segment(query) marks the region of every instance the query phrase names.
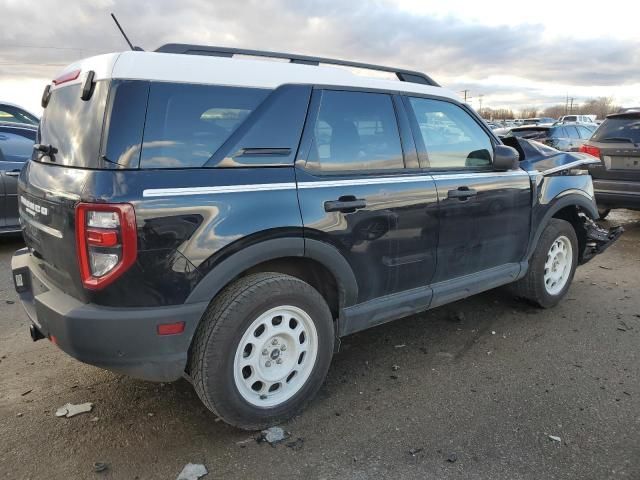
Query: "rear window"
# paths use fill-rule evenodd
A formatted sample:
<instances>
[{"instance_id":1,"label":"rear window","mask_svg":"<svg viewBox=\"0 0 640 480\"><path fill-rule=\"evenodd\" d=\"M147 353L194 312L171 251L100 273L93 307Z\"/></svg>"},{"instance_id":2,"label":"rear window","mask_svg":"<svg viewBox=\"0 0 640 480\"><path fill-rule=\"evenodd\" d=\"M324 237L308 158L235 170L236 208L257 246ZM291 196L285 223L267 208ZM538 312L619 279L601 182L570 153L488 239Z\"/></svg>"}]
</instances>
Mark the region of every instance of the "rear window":
<instances>
[{"instance_id":1,"label":"rear window","mask_svg":"<svg viewBox=\"0 0 640 480\"><path fill-rule=\"evenodd\" d=\"M549 129L531 128L529 129L523 129L511 130L508 135L509 136L520 138L524 138L531 139L545 137L549 134Z\"/></svg>"},{"instance_id":2,"label":"rear window","mask_svg":"<svg viewBox=\"0 0 640 480\"><path fill-rule=\"evenodd\" d=\"M172 168L199 167L203 166L250 114L269 94L272 90L187 84L152 83L150 87L140 166L144 168Z\"/></svg>"},{"instance_id":3,"label":"rear window","mask_svg":"<svg viewBox=\"0 0 640 480\"><path fill-rule=\"evenodd\" d=\"M102 163L99 156L103 122L106 100L109 88L109 81L98 81L95 85L93 94L89 100L85 101L81 99L81 84L75 84L56 89L52 93L48 104L44 112L40 125L40 138L39 143L49 145L55 148L57 152L52 159L56 164L75 167L98 168ZM35 160L42 160L45 156L41 155Z\"/></svg>"},{"instance_id":4,"label":"rear window","mask_svg":"<svg viewBox=\"0 0 640 480\"><path fill-rule=\"evenodd\" d=\"M640 143L640 116L635 116L606 118L590 139L596 141L615 141Z\"/></svg>"}]
</instances>

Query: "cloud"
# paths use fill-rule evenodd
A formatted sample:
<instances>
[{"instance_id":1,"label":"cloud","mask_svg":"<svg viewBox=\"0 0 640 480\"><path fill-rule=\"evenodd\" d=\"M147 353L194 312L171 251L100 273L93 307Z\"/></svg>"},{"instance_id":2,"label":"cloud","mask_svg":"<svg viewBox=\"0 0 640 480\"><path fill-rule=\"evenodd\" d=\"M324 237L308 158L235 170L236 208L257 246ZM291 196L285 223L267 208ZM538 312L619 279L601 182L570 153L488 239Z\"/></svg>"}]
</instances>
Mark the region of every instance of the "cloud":
<instances>
[{"instance_id":1,"label":"cloud","mask_svg":"<svg viewBox=\"0 0 640 480\"><path fill-rule=\"evenodd\" d=\"M424 71L444 85L456 87L461 84L460 78L471 79L476 86L492 76L506 75L544 84L556 83L575 87L631 85L640 77L640 50L632 39L573 38L547 39L541 24L521 24L514 26L482 25L451 16L430 17L412 14L386 1L359 1L269 0L241 2L230 0L137 1L105 0L90 2L51 0L35 3L10 0L3 6L3 27L0 31L0 84L7 79L51 78L61 66L81 57L126 49L125 43L109 17L111 11L116 13L133 43L150 51L168 42L199 43L293 52L358 60L364 62L386 64ZM481 87L489 95L491 84ZM532 98L538 93L531 89Z\"/></svg>"}]
</instances>

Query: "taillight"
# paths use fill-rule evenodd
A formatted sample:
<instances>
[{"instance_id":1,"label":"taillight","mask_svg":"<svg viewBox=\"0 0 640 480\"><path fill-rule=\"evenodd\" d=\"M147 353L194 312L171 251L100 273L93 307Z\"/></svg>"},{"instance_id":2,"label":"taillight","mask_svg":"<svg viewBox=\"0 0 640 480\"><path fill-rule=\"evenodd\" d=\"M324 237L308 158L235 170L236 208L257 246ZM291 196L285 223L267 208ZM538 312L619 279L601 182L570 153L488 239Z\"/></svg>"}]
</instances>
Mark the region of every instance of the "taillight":
<instances>
[{"instance_id":1,"label":"taillight","mask_svg":"<svg viewBox=\"0 0 640 480\"><path fill-rule=\"evenodd\" d=\"M595 157L600 158L601 153L599 148L594 146L584 144L580 146L579 150L580 152L589 154Z\"/></svg>"},{"instance_id":2,"label":"taillight","mask_svg":"<svg viewBox=\"0 0 640 480\"><path fill-rule=\"evenodd\" d=\"M104 287L112 282L128 269L135 262L137 255L137 240L135 214L133 206L129 204L101 204L81 203L76 206L76 231L77 253L82 282L85 288L96 290Z\"/></svg>"}]
</instances>

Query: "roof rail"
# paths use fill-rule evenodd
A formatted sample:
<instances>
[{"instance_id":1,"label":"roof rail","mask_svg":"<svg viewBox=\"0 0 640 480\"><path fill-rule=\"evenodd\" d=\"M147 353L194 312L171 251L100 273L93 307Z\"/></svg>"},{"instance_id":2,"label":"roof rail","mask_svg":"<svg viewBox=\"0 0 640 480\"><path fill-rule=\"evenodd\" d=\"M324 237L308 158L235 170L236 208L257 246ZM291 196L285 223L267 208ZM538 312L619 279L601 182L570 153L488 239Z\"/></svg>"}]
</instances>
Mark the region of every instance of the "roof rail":
<instances>
[{"instance_id":1,"label":"roof rail","mask_svg":"<svg viewBox=\"0 0 640 480\"><path fill-rule=\"evenodd\" d=\"M229 58L235 55L242 55L272 58L285 59L292 63L311 65L327 64L343 66L394 73L400 81L423 84L439 87L440 85L427 75L419 72L391 67L334 59L293 54L266 51L210 46L170 43L159 47L155 52L166 53L211 56L225 57Z\"/></svg>"}]
</instances>

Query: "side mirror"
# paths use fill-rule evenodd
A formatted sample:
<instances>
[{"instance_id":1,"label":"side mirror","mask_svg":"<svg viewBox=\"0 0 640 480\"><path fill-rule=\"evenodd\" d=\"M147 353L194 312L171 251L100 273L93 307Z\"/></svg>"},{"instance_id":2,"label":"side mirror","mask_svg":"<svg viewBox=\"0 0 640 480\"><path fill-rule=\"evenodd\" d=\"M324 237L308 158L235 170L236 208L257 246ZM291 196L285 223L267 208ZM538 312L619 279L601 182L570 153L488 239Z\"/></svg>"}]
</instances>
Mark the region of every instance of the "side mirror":
<instances>
[{"instance_id":1,"label":"side mirror","mask_svg":"<svg viewBox=\"0 0 640 480\"><path fill-rule=\"evenodd\" d=\"M494 148L493 169L499 171L504 171L518 169L520 157L518 151L512 147L504 145L496 145Z\"/></svg>"}]
</instances>

